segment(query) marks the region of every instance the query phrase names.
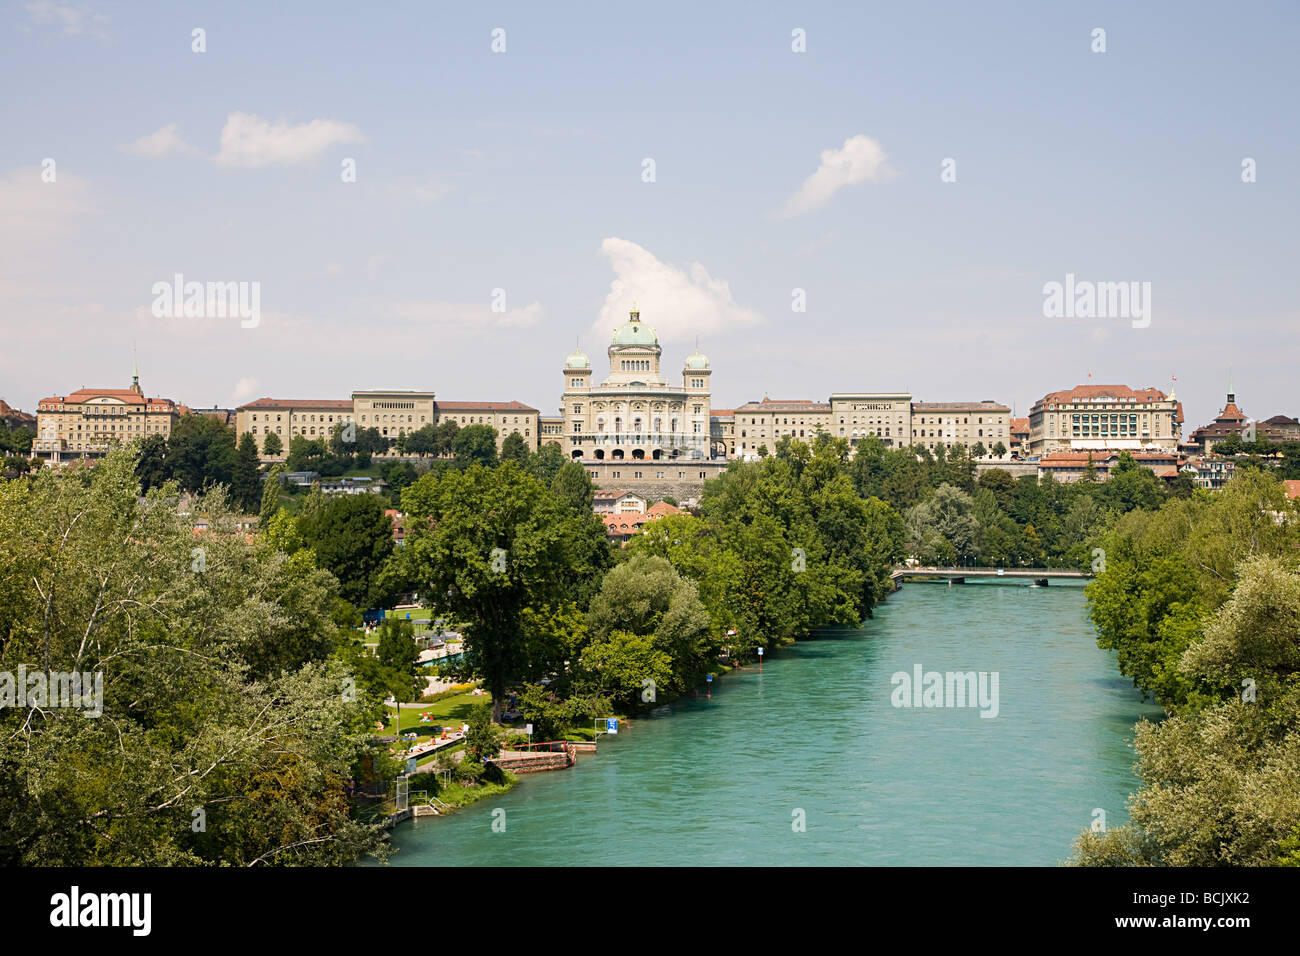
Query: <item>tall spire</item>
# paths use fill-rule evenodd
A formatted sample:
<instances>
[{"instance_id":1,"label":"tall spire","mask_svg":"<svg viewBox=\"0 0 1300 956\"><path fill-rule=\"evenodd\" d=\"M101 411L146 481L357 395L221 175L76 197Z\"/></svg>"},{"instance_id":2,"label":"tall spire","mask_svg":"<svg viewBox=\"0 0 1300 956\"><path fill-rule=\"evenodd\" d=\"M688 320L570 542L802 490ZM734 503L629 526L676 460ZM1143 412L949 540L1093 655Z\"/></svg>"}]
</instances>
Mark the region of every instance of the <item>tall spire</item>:
<instances>
[{"instance_id":1,"label":"tall spire","mask_svg":"<svg viewBox=\"0 0 1300 956\"><path fill-rule=\"evenodd\" d=\"M138 367L138 360L136 356L136 349L133 344L133 368L131 390L138 394L143 395L139 382Z\"/></svg>"}]
</instances>

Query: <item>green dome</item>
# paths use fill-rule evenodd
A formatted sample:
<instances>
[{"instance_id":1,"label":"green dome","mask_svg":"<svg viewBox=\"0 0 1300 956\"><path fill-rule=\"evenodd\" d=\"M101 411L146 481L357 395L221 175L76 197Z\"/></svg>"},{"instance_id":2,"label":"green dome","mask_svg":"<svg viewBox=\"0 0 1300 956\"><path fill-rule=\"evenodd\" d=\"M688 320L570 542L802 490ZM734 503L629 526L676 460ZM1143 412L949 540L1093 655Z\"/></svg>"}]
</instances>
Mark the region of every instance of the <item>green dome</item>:
<instances>
[{"instance_id":1,"label":"green dome","mask_svg":"<svg viewBox=\"0 0 1300 956\"><path fill-rule=\"evenodd\" d=\"M590 368L590 363L588 358L581 350L577 350L565 358L565 367L571 369L579 369Z\"/></svg>"},{"instance_id":2,"label":"green dome","mask_svg":"<svg viewBox=\"0 0 1300 956\"><path fill-rule=\"evenodd\" d=\"M615 332L612 344L616 346L658 346L657 335L652 327L640 320L639 311L632 311L628 321L618 328Z\"/></svg>"},{"instance_id":3,"label":"green dome","mask_svg":"<svg viewBox=\"0 0 1300 956\"><path fill-rule=\"evenodd\" d=\"M709 369L708 358L697 349L695 353L686 359L685 367L689 369Z\"/></svg>"}]
</instances>

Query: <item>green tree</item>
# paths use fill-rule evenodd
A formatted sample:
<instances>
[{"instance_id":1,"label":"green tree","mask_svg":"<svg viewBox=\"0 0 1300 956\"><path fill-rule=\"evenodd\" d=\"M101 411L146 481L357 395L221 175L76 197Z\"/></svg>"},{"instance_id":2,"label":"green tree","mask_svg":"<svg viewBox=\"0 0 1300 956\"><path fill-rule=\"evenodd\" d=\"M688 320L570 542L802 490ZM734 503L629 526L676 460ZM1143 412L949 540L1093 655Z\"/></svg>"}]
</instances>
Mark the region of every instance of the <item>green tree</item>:
<instances>
[{"instance_id":1,"label":"green tree","mask_svg":"<svg viewBox=\"0 0 1300 956\"><path fill-rule=\"evenodd\" d=\"M407 434L402 442L402 448L405 453L414 455L429 456L438 454L440 448L436 426L430 423L414 431Z\"/></svg>"},{"instance_id":2,"label":"green tree","mask_svg":"<svg viewBox=\"0 0 1300 956\"><path fill-rule=\"evenodd\" d=\"M239 441L231 486L231 496L235 505L244 511L251 513L260 504L261 492L259 462L256 440L251 433L246 432Z\"/></svg>"},{"instance_id":3,"label":"green tree","mask_svg":"<svg viewBox=\"0 0 1300 956\"><path fill-rule=\"evenodd\" d=\"M1131 823L1105 834L1083 833L1075 844L1075 862L1087 865L1249 866L1288 863L1300 822L1300 716L1300 641L1300 577L1291 554L1284 558L1260 555L1245 559L1237 569L1235 590L1207 623L1203 639L1189 644L1178 666L1191 682L1214 689L1215 700L1157 723L1141 722L1135 745L1143 784L1131 802Z\"/></svg>"},{"instance_id":4,"label":"green tree","mask_svg":"<svg viewBox=\"0 0 1300 956\"><path fill-rule=\"evenodd\" d=\"M167 458L171 474L185 491L197 492L215 484L231 485L236 461L235 431L211 416L190 413L182 416L173 429L169 438Z\"/></svg>"},{"instance_id":5,"label":"green tree","mask_svg":"<svg viewBox=\"0 0 1300 956\"><path fill-rule=\"evenodd\" d=\"M559 471L566 463L566 459L563 453L557 445L548 443L540 446L536 453L530 455L526 466L526 470L545 484L550 485Z\"/></svg>"},{"instance_id":6,"label":"green tree","mask_svg":"<svg viewBox=\"0 0 1300 956\"><path fill-rule=\"evenodd\" d=\"M271 468L263 484L258 526L261 531L269 528L271 520L279 510L279 497L281 493L281 476L284 471L284 466L277 462Z\"/></svg>"},{"instance_id":7,"label":"green tree","mask_svg":"<svg viewBox=\"0 0 1300 956\"><path fill-rule=\"evenodd\" d=\"M590 645L582 651L581 664L586 673L593 675L594 685L599 692L627 706L636 706L648 689L667 687L673 680L672 659L668 652L656 646L654 635L615 630Z\"/></svg>"},{"instance_id":8,"label":"green tree","mask_svg":"<svg viewBox=\"0 0 1300 956\"><path fill-rule=\"evenodd\" d=\"M380 575L393 550L392 525L379 498L372 494L340 495L328 500L317 512L303 515L299 521L299 530L306 546L313 551L319 564L338 578L341 596L359 608L382 607L394 596Z\"/></svg>"},{"instance_id":9,"label":"green tree","mask_svg":"<svg viewBox=\"0 0 1300 956\"><path fill-rule=\"evenodd\" d=\"M502 442L500 454L500 461L514 461L522 465L528 458L529 450L523 436L517 431L512 431Z\"/></svg>"},{"instance_id":10,"label":"green tree","mask_svg":"<svg viewBox=\"0 0 1300 956\"><path fill-rule=\"evenodd\" d=\"M547 488L509 461L496 468L475 467L426 475L403 493L403 504L411 518L407 542L400 554L402 577L411 583L439 613L463 624L466 661L482 676L493 697L495 715L507 687L528 670L530 646L523 626L524 610L560 605L601 577L609 561L602 527L594 515L578 516Z\"/></svg>"},{"instance_id":11,"label":"green tree","mask_svg":"<svg viewBox=\"0 0 1300 956\"><path fill-rule=\"evenodd\" d=\"M263 441L263 451L266 456L279 456L283 450L283 446L279 435L268 431Z\"/></svg>"},{"instance_id":12,"label":"green tree","mask_svg":"<svg viewBox=\"0 0 1300 956\"><path fill-rule=\"evenodd\" d=\"M0 708L0 861L9 866L339 865L365 852L381 852L382 829L355 820L346 787L366 753L366 702L341 693L349 672L331 657L336 628L331 577L259 543L248 544L222 494L207 494L196 506L211 518L211 530L196 538L189 519L167 503L175 488L153 488L140 500L134 451L121 448L87 470L42 469L30 482L0 482L0 623L6 665L103 675L101 720L57 708ZM193 808L206 808L208 826L200 833L191 828Z\"/></svg>"},{"instance_id":13,"label":"green tree","mask_svg":"<svg viewBox=\"0 0 1300 956\"><path fill-rule=\"evenodd\" d=\"M496 439L497 431L489 425L474 424L465 427L456 432L452 445L452 449L457 459L467 464L477 463L487 466L494 466L498 460Z\"/></svg>"},{"instance_id":14,"label":"green tree","mask_svg":"<svg viewBox=\"0 0 1300 956\"><path fill-rule=\"evenodd\" d=\"M652 668L635 681L639 690L643 679L654 679L657 693L682 693L706 670L710 658L716 657L717 641L710 641L710 616L700 600L695 582L682 578L669 561L658 556L634 555L630 560L609 570L592 602L587 619L593 643L582 654L584 669L590 672L593 667L621 666L643 660ZM595 689L620 701L632 702L622 676L615 678L596 673ZM614 642L613 633L623 633L618 647L597 647ZM650 638L648 645L629 636Z\"/></svg>"},{"instance_id":15,"label":"green tree","mask_svg":"<svg viewBox=\"0 0 1300 956\"><path fill-rule=\"evenodd\" d=\"M579 462L566 462L556 473L550 484L551 490L576 512L582 515L593 514L595 488L587 471Z\"/></svg>"},{"instance_id":16,"label":"green tree","mask_svg":"<svg viewBox=\"0 0 1300 956\"><path fill-rule=\"evenodd\" d=\"M975 555L979 528L972 511L973 502L969 494L951 485L945 484L938 487L930 498L909 510L907 514L907 532L913 549L923 563L943 562L948 556L961 560Z\"/></svg>"},{"instance_id":17,"label":"green tree","mask_svg":"<svg viewBox=\"0 0 1300 956\"><path fill-rule=\"evenodd\" d=\"M160 434L152 434L141 439L139 443L138 461L136 474L141 483L142 494L152 489L161 487L171 476L169 464L167 459L168 451L166 439Z\"/></svg>"},{"instance_id":18,"label":"green tree","mask_svg":"<svg viewBox=\"0 0 1300 956\"><path fill-rule=\"evenodd\" d=\"M491 710L485 702L474 706L471 710L468 721L469 729L465 736L466 753L474 760L481 761L496 759L501 752L501 735L494 725Z\"/></svg>"},{"instance_id":19,"label":"green tree","mask_svg":"<svg viewBox=\"0 0 1300 956\"><path fill-rule=\"evenodd\" d=\"M385 618L376 631L377 641L376 655L382 667L392 670L401 683L393 689L402 691L393 695L398 702L413 699L424 684L423 679L417 677L417 665L419 650L414 639L414 629L410 623L390 616Z\"/></svg>"}]
</instances>

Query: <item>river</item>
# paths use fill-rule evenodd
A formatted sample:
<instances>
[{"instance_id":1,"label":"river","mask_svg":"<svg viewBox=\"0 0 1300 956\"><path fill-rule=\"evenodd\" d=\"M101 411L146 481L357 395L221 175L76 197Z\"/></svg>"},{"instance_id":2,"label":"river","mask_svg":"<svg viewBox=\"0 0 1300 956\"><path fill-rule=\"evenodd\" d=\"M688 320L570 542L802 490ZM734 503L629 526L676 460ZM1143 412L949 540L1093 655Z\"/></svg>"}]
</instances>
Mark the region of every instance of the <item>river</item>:
<instances>
[{"instance_id":1,"label":"river","mask_svg":"<svg viewBox=\"0 0 1300 956\"><path fill-rule=\"evenodd\" d=\"M1097 649L1081 586L1053 584L1045 589L995 584L910 584L891 597L861 629L836 632L781 650L757 668L715 680L713 694L666 705L615 737L601 737L598 755L582 755L570 770L526 775L511 792L442 818L424 818L395 827L393 865L1053 865L1069 857L1072 842L1100 808L1111 827L1127 819L1125 801L1137 785L1131 743L1136 720L1161 715L1117 672L1113 654ZM982 718L978 707L906 708L893 706L891 676L917 667L930 670L998 673L998 713Z\"/></svg>"}]
</instances>

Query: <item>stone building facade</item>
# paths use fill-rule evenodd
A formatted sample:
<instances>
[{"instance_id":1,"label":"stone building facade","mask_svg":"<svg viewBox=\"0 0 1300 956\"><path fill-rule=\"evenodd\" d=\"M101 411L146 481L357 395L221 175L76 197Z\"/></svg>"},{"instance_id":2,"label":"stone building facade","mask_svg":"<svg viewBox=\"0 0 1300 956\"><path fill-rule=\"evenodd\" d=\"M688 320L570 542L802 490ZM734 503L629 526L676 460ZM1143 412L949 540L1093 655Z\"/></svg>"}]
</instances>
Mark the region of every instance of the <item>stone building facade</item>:
<instances>
[{"instance_id":1,"label":"stone building facade","mask_svg":"<svg viewBox=\"0 0 1300 956\"><path fill-rule=\"evenodd\" d=\"M81 388L65 396L54 395L40 400L37 406L36 436L32 446L32 457L49 463L85 458L102 458L112 447L125 444L134 439L157 435L167 438L180 417L189 410L170 399L145 397L136 371L129 389L99 388Z\"/></svg>"},{"instance_id":2,"label":"stone building facade","mask_svg":"<svg viewBox=\"0 0 1300 956\"><path fill-rule=\"evenodd\" d=\"M591 362L580 350L566 357L564 369L565 387L562 395L563 449L567 457L589 463L636 461L652 462L707 461L711 458L710 369L707 358L697 351L683 362L681 386L669 382L661 372L662 351L655 331L634 308L627 321L616 329L608 349L610 373L599 385L593 384Z\"/></svg>"},{"instance_id":3,"label":"stone building facade","mask_svg":"<svg viewBox=\"0 0 1300 956\"><path fill-rule=\"evenodd\" d=\"M1030 411L1030 435L1027 454L1036 456L1056 452L1114 450L1148 450L1177 451L1184 416L1182 406L1175 396L1154 388L1135 389L1122 385L1079 385L1072 389L1050 393L1037 401Z\"/></svg>"}]
</instances>

